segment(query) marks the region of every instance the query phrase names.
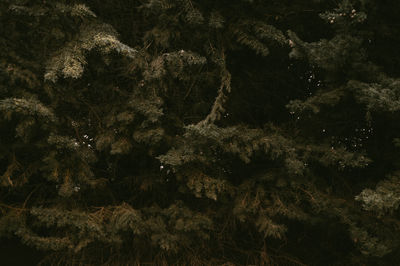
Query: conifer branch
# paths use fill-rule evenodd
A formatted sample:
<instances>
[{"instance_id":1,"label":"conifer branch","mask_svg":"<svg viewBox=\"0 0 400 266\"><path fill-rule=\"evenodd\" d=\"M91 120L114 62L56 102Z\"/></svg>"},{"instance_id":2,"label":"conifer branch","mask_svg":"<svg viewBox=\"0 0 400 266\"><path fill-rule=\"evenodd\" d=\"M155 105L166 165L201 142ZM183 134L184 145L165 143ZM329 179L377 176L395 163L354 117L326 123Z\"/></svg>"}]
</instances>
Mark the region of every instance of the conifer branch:
<instances>
[{"instance_id":1,"label":"conifer branch","mask_svg":"<svg viewBox=\"0 0 400 266\"><path fill-rule=\"evenodd\" d=\"M220 119L225 111L224 105L228 98L227 94L228 95L231 91L231 75L226 66L225 53L223 48L218 59L220 70L221 81L220 86L218 90L217 96L211 108L211 110L207 117L198 123L197 125L200 126L211 124L213 124Z\"/></svg>"}]
</instances>

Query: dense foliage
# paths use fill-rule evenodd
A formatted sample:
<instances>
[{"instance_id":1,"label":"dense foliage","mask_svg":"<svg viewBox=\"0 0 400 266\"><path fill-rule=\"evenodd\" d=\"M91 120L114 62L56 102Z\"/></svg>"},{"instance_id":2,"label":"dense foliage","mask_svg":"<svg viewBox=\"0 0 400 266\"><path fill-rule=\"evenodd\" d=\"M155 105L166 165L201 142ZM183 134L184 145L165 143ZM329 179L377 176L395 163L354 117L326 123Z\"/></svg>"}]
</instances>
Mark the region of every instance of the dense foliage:
<instances>
[{"instance_id":1,"label":"dense foliage","mask_svg":"<svg viewBox=\"0 0 400 266\"><path fill-rule=\"evenodd\" d=\"M268 1L254 0L216 1L178 0L86 1L2 0L0 6L0 237L3 244L2 257L12 257L24 251L17 241L41 253L32 254L44 265L129 265L145 263L183 265L390 265L400 260L400 174L399 147L400 101L399 2L371 0L326 0Z\"/></svg>"}]
</instances>

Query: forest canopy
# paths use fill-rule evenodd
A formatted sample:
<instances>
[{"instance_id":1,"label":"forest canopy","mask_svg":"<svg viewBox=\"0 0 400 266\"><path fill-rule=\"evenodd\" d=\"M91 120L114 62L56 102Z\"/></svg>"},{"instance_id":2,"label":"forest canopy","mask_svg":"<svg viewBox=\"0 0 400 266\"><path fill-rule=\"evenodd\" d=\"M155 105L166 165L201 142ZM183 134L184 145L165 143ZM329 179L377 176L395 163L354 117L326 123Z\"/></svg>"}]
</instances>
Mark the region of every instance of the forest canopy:
<instances>
[{"instance_id":1,"label":"forest canopy","mask_svg":"<svg viewBox=\"0 0 400 266\"><path fill-rule=\"evenodd\" d=\"M4 0L0 3L0 256L6 266L21 263L76 265L253 265L393 265L400 260L400 53L397 47L400 42L400 2L369 0L270 0L201 1L197 0L78 0L74 1Z\"/></svg>"}]
</instances>

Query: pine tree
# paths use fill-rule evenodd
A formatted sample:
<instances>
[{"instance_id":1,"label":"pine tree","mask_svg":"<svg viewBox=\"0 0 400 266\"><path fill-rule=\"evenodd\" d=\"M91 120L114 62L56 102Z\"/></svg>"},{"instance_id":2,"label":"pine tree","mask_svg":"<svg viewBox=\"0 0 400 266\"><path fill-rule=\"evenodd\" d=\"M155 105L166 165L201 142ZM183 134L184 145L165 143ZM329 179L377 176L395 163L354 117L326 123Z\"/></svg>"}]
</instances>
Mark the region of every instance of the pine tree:
<instances>
[{"instance_id":1,"label":"pine tree","mask_svg":"<svg viewBox=\"0 0 400 266\"><path fill-rule=\"evenodd\" d=\"M369 0L342 0L337 3L318 1L204 1L182 0L108 1L43 1L7 0L0 3L0 131L0 239L16 239L25 245L44 252L42 264L132 265L145 263L180 265L353 265L372 264L391 265L399 259L399 227L398 210L400 203L398 146L399 78L397 50L398 37L397 28L388 26L397 16L398 5Z\"/></svg>"}]
</instances>

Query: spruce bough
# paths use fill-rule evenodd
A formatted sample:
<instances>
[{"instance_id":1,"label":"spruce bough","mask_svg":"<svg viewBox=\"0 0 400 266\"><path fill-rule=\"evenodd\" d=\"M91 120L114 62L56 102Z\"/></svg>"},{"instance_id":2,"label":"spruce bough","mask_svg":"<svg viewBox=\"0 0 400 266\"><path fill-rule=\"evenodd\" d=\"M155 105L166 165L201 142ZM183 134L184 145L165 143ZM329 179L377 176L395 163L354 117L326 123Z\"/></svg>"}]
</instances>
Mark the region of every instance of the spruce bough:
<instances>
[{"instance_id":1,"label":"spruce bough","mask_svg":"<svg viewBox=\"0 0 400 266\"><path fill-rule=\"evenodd\" d=\"M400 85L396 44L400 41L397 28L389 26L397 17L398 4L386 4L372 0L344 0L337 3L318 1L248 1L222 2L185 0L111 1L29 1L5 0L0 5L0 131L0 238L4 242L17 240L33 249L43 251L41 263L112 265L154 263L206 265L359 265L363 264L390 265L399 259L399 202L398 121Z\"/></svg>"}]
</instances>

